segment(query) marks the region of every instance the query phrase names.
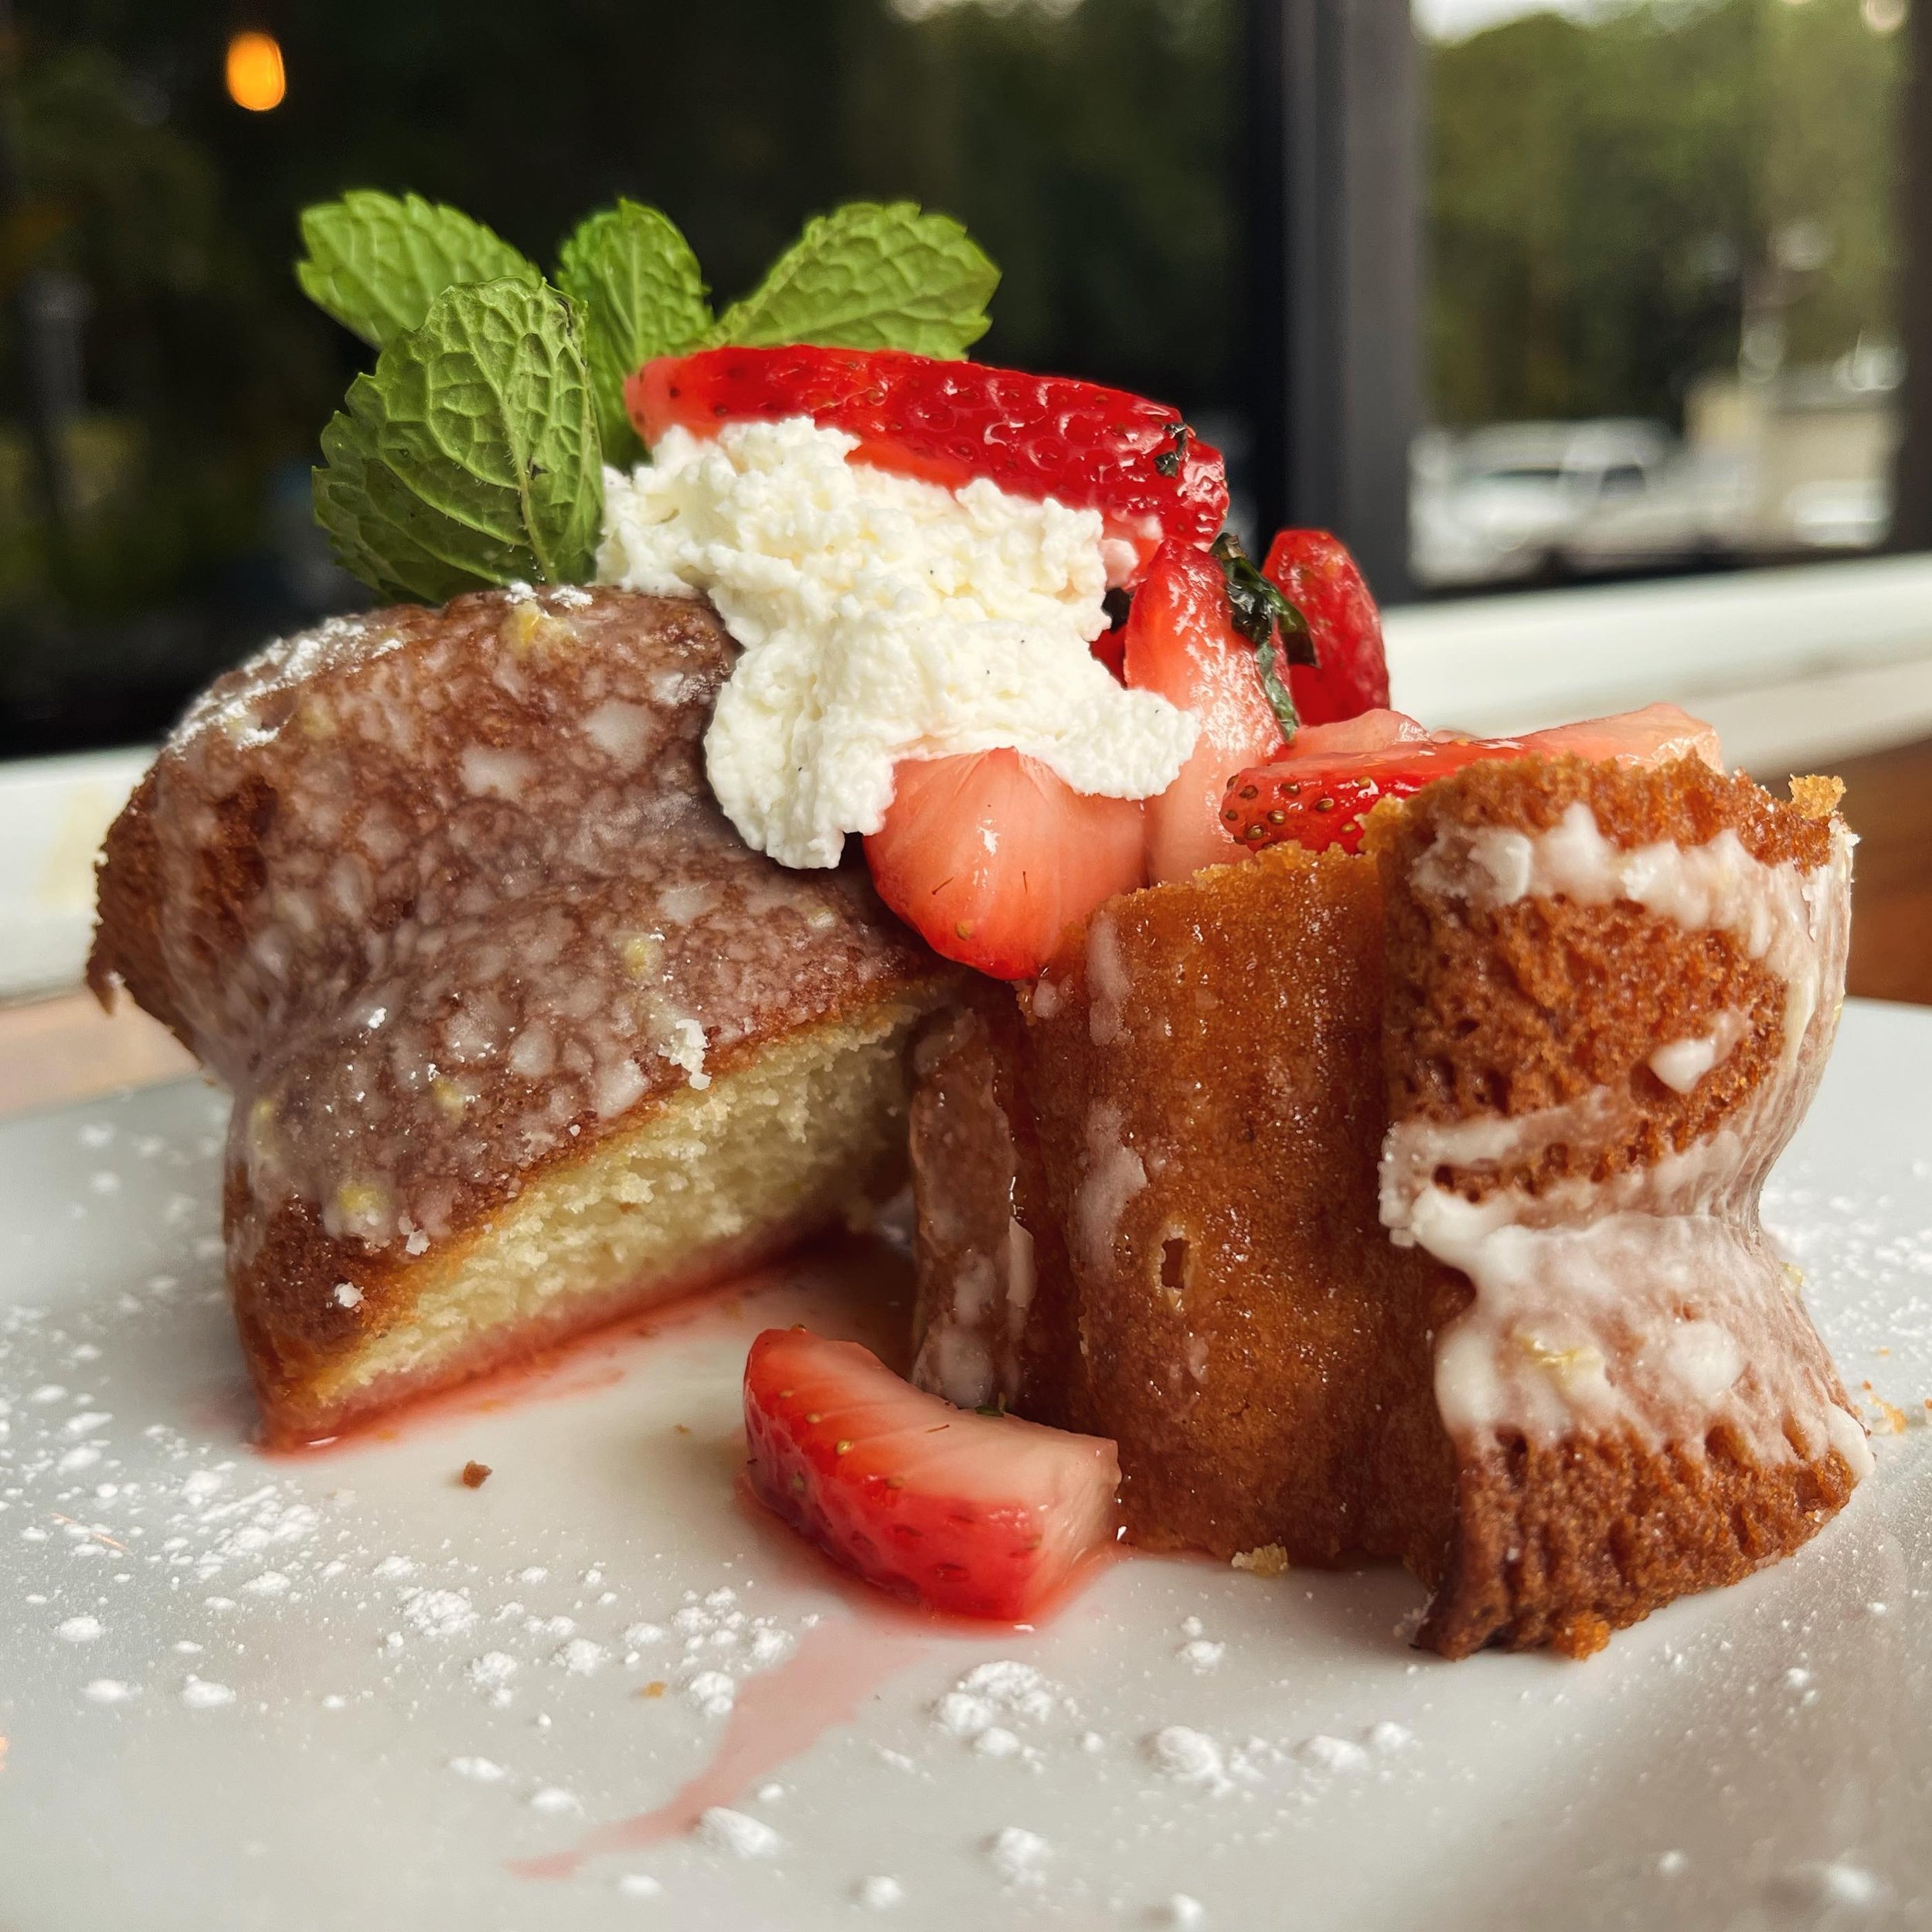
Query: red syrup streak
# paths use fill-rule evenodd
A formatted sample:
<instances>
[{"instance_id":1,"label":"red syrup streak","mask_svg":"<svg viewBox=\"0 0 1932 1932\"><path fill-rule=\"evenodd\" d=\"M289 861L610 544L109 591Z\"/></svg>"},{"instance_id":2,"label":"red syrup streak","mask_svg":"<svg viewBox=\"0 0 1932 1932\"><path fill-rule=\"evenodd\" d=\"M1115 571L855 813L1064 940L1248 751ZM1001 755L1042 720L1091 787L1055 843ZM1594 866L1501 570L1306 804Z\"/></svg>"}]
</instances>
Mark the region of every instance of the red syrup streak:
<instances>
[{"instance_id":1,"label":"red syrup streak","mask_svg":"<svg viewBox=\"0 0 1932 1932\"><path fill-rule=\"evenodd\" d=\"M728 1805L767 1774L810 1749L826 1732L856 1717L863 1701L934 1647L935 1639L903 1624L883 1628L874 1617L839 1616L821 1621L804 1634L792 1657L781 1665L744 1682L719 1744L709 1764L663 1804L638 1816L597 1828L568 1850L510 1863L512 1873L532 1879L570 1878L590 1859L611 1853L633 1851L684 1835L713 1807Z\"/></svg>"},{"instance_id":2,"label":"red syrup streak","mask_svg":"<svg viewBox=\"0 0 1932 1932\"><path fill-rule=\"evenodd\" d=\"M954 1616L904 1603L866 1583L791 1530L765 1506L742 1473L735 1487L737 1504L754 1531L774 1579L787 1586L832 1587L846 1600L851 1614L825 1619L809 1630L786 1663L743 1682L723 1736L710 1762L664 1804L645 1814L597 1828L565 1852L510 1862L512 1874L532 1879L570 1878L590 1859L658 1844L691 1832L709 1808L726 1804L774 1770L810 1750L827 1731L855 1718L864 1700L915 1662L951 1644L981 1648L999 1634L1029 1634L1064 1611L1108 1566L1130 1553L1124 1545L1097 1553L1076 1571L1034 1621L1015 1624Z\"/></svg>"}]
</instances>

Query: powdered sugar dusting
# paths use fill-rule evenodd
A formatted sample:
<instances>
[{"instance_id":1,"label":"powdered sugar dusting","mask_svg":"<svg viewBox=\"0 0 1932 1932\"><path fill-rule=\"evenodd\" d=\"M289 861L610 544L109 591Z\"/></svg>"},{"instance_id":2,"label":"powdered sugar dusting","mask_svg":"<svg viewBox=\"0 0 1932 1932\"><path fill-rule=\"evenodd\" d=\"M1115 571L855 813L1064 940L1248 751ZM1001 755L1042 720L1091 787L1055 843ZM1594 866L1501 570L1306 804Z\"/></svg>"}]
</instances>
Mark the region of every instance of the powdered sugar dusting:
<instances>
[{"instance_id":1,"label":"powdered sugar dusting","mask_svg":"<svg viewBox=\"0 0 1932 1932\"><path fill-rule=\"evenodd\" d=\"M713 1807L703 1814L699 1824L700 1835L707 1843L734 1856L746 1859L770 1859L783 1850L784 1839L773 1827L747 1814L726 1807Z\"/></svg>"}]
</instances>

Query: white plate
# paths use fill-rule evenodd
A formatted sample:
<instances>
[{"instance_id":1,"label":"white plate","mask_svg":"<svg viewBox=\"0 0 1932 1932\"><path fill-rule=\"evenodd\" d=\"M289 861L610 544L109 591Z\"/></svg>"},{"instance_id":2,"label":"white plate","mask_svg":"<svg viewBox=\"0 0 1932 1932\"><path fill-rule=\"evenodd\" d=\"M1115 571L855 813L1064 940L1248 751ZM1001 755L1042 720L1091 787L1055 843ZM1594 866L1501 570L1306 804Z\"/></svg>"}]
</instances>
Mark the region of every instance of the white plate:
<instances>
[{"instance_id":1,"label":"white plate","mask_svg":"<svg viewBox=\"0 0 1932 1932\"><path fill-rule=\"evenodd\" d=\"M1912 1417L1842 1517L1798 1557L1737 1588L1673 1605L1586 1664L1489 1654L1454 1666L1407 1649L1396 1632L1421 1593L1394 1570L1262 1580L1202 1563L1128 1560L1039 1632L944 1632L869 1608L734 1502L737 1375L748 1337L771 1322L838 1319L857 1260L805 1270L662 1331L585 1350L519 1400L447 1408L385 1440L291 1461L258 1456L220 1291L215 1187L221 1104L192 1083L0 1127L0 1397L8 1406L0 1451L0 1924L12 1932L298 1927L306 1932L678 1927L808 1928L870 1921L856 1889L868 1878L896 1883L880 1922L921 1925L1753 1927L1923 1925L1932 1906L1932 1012L1853 1005L1821 1097L1773 1188L1770 1217L1810 1277L1810 1298L1845 1375ZM665 1804L725 1751L709 1798L738 1811L743 1847L697 1835L624 1845L618 1823ZM1005 1660L1003 1693L934 1709L975 1665ZM700 1669L737 1680L736 1715L701 1708L687 1682ZM518 1868L587 1845L604 1848L557 1877ZM495 1471L475 1492L455 1481L471 1458Z\"/></svg>"}]
</instances>

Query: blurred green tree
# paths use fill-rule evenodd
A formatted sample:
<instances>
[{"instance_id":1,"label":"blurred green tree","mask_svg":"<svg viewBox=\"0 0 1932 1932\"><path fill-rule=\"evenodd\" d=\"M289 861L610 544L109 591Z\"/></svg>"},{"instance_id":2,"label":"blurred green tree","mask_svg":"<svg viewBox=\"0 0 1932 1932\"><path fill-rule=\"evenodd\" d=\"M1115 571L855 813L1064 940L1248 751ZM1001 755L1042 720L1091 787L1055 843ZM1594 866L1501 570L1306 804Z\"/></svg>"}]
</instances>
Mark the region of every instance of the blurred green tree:
<instances>
[{"instance_id":1,"label":"blurred green tree","mask_svg":"<svg viewBox=\"0 0 1932 1932\"><path fill-rule=\"evenodd\" d=\"M1428 366L1434 413L1447 423L1619 413L1675 416L1692 376L1736 362L1747 281L1760 291L1775 273L1791 359L1815 362L1889 332L1894 267L1892 215L1900 47L1896 34L1874 31L1858 0L1640 1L1587 22L1537 14L1434 49L1430 61Z\"/></svg>"}]
</instances>

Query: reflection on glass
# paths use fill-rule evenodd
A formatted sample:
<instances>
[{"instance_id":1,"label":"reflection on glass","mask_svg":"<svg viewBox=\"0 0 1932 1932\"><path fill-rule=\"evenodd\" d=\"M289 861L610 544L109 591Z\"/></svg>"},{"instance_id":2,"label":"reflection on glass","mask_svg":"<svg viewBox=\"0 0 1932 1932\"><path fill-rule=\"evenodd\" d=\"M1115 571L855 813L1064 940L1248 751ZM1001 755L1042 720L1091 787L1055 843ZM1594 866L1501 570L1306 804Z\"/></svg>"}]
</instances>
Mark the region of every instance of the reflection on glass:
<instances>
[{"instance_id":1,"label":"reflection on glass","mask_svg":"<svg viewBox=\"0 0 1932 1932\"><path fill-rule=\"evenodd\" d=\"M1111 381L1180 403L1230 458L1237 526L1250 522L1243 377L1242 0L738 0L730 7L527 6L520 0L366 0L274 11L274 26L184 10L18 0L20 56L0 111L0 755L152 736L197 685L262 639L359 598L309 520L306 481L318 433L362 352L303 302L289 275L297 208L354 185L409 188L457 203L543 258L580 213L622 192L662 204L686 230L725 300L746 287L808 214L853 197L910 197L960 215L1005 270L985 357ZM1522 0L1417 0L1427 39L1429 430L1414 451L1417 573L1441 589L1856 550L1883 536L1898 382L1891 186L1904 0L1674 0L1519 16Z\"/></svg>"},{"instance_id":2,"label":"reflection on glass","mask_svg":"<svg viewBox=\"0 0 1932 1932\"><path fill-rule=\"evenodd\" d=\"M318 434L362 352L304 302L290 277L297 209L351 185L411 189L464 207L541 259L583 213L622 192L663 206L682 224L726 300L751 284L808 215L852 198L912 198L959 215L1005 270L984 357L1111 381L1182 403L1213 439L1238 451L1248 439L1234 408L1239 316L1239 10L1233 0L745 0L728 7L529 6L518 0L345 0L328 9L272 9L277 41L182 10L19 0L22 53L9 100L18 172L0 183L0 754L151 736L198 684L262 639L357 598L308 518L307 477Z\"/></svg>"},{"instance_id":3,"label":"reflection on glass","mask_svg":"<svg viewBox=\"0 0 1932 1932\"><path fill-rule=\"evenodd\" d=\"M1871 548L1886 537L1902 363L1890 304L1896 269L1893 209L1903 0L1733 0L1521 12L1509 0L1421 0L1418 22L1430 36L1428 371L1434 424L1415 450L1412 528L1417 577L1438 590L1559 580L1569 576L1804 557Z\"/></svg>"}]
</instances>

